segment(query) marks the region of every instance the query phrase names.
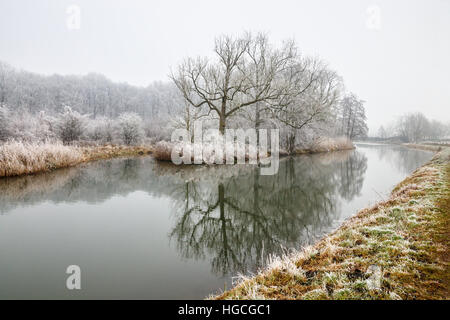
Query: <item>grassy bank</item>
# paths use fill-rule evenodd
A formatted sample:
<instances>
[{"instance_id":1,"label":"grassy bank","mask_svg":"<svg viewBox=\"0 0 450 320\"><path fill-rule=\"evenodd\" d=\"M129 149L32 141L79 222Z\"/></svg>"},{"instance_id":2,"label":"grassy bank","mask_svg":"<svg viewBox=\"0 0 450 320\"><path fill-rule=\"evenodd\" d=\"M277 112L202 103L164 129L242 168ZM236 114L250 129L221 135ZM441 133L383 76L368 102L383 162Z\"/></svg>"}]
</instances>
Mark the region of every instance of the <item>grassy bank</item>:
<instances>
[{"instance_id":1,"label":"grassy bank","mask_svg":"<svg viewBox=\"0 0 450 320\"><path fill-rule=\"evenodd\" d=\"M424 144L418 143L420 144L409 143L403 144L403 145L409 148L417 149L426 151L439 152L449 146L445 145L429 144Z\"/></svg>"},{"instance_id":2,"label":"grassy bank","mask_svg":"<svg viewBox=\"0 0 450 320\"><path fill-rule=\"evenodd\" d=\"M97 160L118 157L134 156L147 154L151 152L151 148L139 146L92 146L88 147L68 146L56 143L42 143L32 144L17 142L8 142L0 145L0 177L21 176L19 175L31 174L50 171L55 169L69 167L82 163Z\"/></svg>"},{"instance_id":3,"label":"grassy bank","mask_svg":"<svg viewBox=\"0 0 450 320\"><path fill-rule=\"evenodd\" d=\"M266 270L251 278L244 278L237 286L214 298L221 299L448 299L450 282L449 267L450 162L450 147L435 155L431 161L420 168L395 187L389 199L374 206L363 210L345 223L337 230L314 245L284 257L272 259Z\"/></svg>"}]
</instances>

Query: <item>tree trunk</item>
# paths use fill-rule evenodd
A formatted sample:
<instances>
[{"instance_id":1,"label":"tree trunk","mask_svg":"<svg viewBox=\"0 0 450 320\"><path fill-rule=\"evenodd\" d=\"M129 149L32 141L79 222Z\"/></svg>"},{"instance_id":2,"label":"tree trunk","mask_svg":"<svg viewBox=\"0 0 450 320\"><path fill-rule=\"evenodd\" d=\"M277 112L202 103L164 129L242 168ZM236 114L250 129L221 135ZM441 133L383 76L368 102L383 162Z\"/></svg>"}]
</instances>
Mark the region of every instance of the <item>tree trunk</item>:
<instances>
[{"instance_id":1,"label":"tree trunk","mask_svg":"<svg viewBox=\"0 0 450 320\"><path fill-rule=\"evenodd\" d=\"M226 121L225 115L223 113L219 115L219 130L222 135L224 135L225 131Z\"/></svg>"},{"instance_id":2,"label":"tree trunk","mask_svg":"<svg viewBox=\"0 0 450 320\"><path fill-rule=\"evenodd\" d=\"M260 139L259 135L260 121L260 116L259 103L256 103L255 108L256 108L255 121L255 125L257 141L257 147L259 151ZM258 155L259 157L259 154Z\"/></svg>"}]
</instances>

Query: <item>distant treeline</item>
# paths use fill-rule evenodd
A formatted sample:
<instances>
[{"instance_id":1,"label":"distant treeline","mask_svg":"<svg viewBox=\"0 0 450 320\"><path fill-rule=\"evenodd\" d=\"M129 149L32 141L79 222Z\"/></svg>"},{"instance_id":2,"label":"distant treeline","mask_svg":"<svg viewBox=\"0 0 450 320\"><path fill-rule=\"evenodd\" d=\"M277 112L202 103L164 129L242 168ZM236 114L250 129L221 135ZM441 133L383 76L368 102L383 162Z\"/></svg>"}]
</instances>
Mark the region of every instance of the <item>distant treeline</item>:
<instances>
[{"instance_id":1,"label":"distant treeline","mask_svg":"<svg viewBox=\"0 0 450 320\"><path fill-rule=\"evenodd\" d=\"M401 116L399 118L385 126L380 126L380 127L376 135L371 137L369 140L376 140L398 142L410 142L433 141L444 140L442 139L450 140L450 123L445 123L440 121L428 119L423 113L409 113Z\"/></svg>"}]
</instances>

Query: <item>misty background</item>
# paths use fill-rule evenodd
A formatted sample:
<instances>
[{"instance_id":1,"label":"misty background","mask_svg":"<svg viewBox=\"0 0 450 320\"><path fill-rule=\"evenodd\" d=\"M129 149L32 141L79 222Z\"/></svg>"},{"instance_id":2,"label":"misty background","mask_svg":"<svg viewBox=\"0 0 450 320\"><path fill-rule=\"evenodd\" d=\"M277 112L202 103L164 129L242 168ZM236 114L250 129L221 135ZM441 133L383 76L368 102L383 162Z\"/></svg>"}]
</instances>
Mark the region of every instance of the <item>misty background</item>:
<instances>
[{"instance_id":1,"label":"misty background","mask_svg":"<svg viewBox=\"0 0 450 320\"><path fill-rule=\"evenodd\" d=\"M145 86L156 80L169 81L168 74L186 56L210 56L213 39L220 34L237 34L243 31L267 31L272 41L279 42L287 38L295 39L303 53L321 57L345 79L346 88L354 92L365 101L370 136L375 134L381 125L407 112L422 112L429 118L446 122L450 121L450 82L448 78L450 49L450 2L444 0L424 1L284 1L229 1L225 2L199 1L80 1L22 0L12 1L0 0L0 60L18 68L43 74L75 74L100 73L114 81ZM73 7L79 8L79 26L74 28L69 19L74 14Z\"/></svg>"}]
</instances>

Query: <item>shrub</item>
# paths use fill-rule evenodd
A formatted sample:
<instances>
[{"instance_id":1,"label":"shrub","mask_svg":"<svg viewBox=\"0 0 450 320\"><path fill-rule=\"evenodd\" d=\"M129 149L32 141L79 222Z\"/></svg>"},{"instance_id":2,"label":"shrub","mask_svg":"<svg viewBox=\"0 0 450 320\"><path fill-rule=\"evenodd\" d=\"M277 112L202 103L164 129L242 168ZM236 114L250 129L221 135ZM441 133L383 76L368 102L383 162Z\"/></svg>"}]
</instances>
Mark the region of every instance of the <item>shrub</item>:
<instances>
[{"instance_id":1,"label":"shrub","mask_svg":"<svg viewBox=\"0 0 450 320\"><path fill-rule=\"evenodd\" d=\"M120 131L120 135L125 145L129 145L136 144L142 141L144 136L143 123L142 118L138 114L134 113L125 113L120 116L118 120L118 124Z\"/></svg>"},{"instance_id":2,"label":"shrub","mask_svg":"<svg viewBox=\"0 0 450 320\"><path fill-rule=\"evenodd\" d=\"M173 146L171 143L164 141L159 141L155 146L153 153L154 158L158 160L165 161L171 161L171 154Z\"/></svg>"},{"instance_id":3,"label":"shrub","mask_svg":"<svg viewBox=\"0 0 450 320\"><path fill-rule=\"evenodd\" d=\"M83 132L85 126L86 120L86 116L82 115L76 111L72 110L69 106L66 106L64 112L61 116L58 122L58 129L59 135L64 144L68 144L74 141L79 140Z\"/></svg>"}]
</instances>

